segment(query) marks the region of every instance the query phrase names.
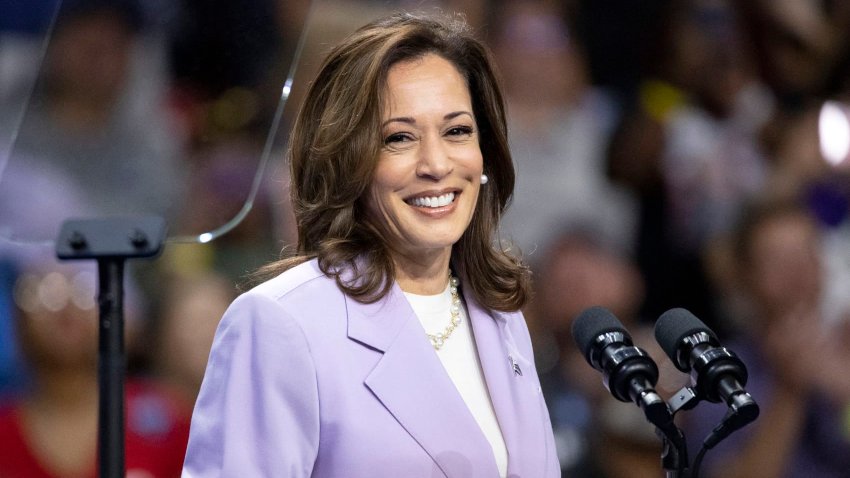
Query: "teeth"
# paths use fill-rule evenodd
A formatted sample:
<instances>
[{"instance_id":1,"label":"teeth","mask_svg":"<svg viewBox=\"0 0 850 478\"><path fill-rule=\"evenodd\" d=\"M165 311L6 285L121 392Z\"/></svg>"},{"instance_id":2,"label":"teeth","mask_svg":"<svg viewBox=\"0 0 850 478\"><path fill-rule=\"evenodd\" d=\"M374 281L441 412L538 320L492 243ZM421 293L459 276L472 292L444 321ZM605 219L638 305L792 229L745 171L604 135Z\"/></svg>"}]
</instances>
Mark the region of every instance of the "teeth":
<instances>
[{"instance_id":1,"label":"teeth","mask_svg":"<svg viewBox=\"0 0 850 478\"><path fill-rule=\"evenodd\" d=\"M419 207L429 207L433 208L445 206L453 202L456 193L448 193L440 196L426 197L418 197L408 201L413 205Z\"/></svg>"}]
</instances>

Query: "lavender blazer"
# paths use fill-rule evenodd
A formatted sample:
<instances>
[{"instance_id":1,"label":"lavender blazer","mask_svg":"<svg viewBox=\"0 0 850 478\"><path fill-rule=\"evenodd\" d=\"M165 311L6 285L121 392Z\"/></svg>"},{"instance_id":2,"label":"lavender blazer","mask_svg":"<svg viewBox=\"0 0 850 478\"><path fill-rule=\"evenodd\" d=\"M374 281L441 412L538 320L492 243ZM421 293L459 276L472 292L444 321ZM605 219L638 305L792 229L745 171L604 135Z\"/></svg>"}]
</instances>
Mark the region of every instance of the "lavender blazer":
<instances>
[{"instance_id":1,"label":"lavender blazer","mask_svg":"<svg viewBox=\"0 0 850 478\"><path fill-rule=\"evenodd\" d=\"M315 260L294 268L240 296L230 307L218 328L200 394L194 410L183 478L231 477L458 478L496 478L498 473L491 447L432 348L421 325L397 284L383 300L365 305L345 296L334 282L320 271ZM486 311L467 294L465 298L482 368L508 452L508 477L555 478L560 476L551 426L534 365L529 335L522 314Z\"/></svg>"}]
</instances>

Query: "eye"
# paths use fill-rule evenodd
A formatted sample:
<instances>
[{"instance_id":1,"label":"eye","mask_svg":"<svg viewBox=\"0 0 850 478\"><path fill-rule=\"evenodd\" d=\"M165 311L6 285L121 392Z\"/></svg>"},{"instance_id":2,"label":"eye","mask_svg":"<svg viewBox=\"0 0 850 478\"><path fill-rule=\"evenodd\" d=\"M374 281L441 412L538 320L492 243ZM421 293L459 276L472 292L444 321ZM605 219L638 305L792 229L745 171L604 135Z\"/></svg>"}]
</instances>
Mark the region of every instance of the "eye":
<instances>
[{"instance_id":1,"label":"eye","mask_svg":"<svg viewBox=\"0 0 850 478\"><path fill-rule=\"evenodd\" d=\"M384 140L384 145L396 144L411 141L413 138L407 133L394 133L387 136Z\"/></svg>"},{"instance_id":2,"label":"eye","mask_svg":"<svg viewBox=\"0 0 850 478\"><path fill-rule=\"evenodd\" d=\"M469 136L473 134L474 130L472 126L464 125L456 126L449 129L446 133L449 136Z\"/></svg>"}]
</instances>

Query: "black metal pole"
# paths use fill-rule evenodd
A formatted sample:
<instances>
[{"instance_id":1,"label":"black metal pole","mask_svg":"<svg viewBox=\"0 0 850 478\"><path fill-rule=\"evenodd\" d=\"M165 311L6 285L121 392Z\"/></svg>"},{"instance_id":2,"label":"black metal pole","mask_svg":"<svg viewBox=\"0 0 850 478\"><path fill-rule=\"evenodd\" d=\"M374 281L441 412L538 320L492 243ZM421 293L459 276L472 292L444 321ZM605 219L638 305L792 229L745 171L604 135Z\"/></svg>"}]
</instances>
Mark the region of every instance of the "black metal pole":
<instances>
[{"instance_id":1,"label":"black metal pole","mask_svg":"<svg viewBox=\"0 0 850 478\"><path fill-rule=\"evenodd\" d=\"M57 258L64 260L97 260L99 276L99 335L98 380L99 384L98 461L99 478L125 478L125 452L124 389L126 362L124 343L123 279L125 260L132 258L153 258L161 252L165 238L166 226L162 218L151 216L139 217L118 217L68 220L63 223L56 245Z\"/></svg>"},{"instance_id":2,"label":"black metal pole","mask_svg":"<svg viewBox=\"0 0 850 478\"><path fill-rule=\"evenodd\" d=\"M98 434L100 458L99 463L99 478L123 478L125 471L124 404L124 372L126 368L126 357L124 347L123 282L124 258L107 257L98 259L99 279L99 353L98 376L100 394L99 399L99 415Z\"/></svg>"},{"instance_id":3,"label":"black metal pole","mask_svg":"<svg viewBox=\"0 0 850 478\"><path fill-rule=\"evenodd\" d=\"M661 459L666 478L689 478L690 474L687 447L684 433L671 421L664 423L656 423L656 433L662 440L663 446Z\"/></svg>"}]
</instances>

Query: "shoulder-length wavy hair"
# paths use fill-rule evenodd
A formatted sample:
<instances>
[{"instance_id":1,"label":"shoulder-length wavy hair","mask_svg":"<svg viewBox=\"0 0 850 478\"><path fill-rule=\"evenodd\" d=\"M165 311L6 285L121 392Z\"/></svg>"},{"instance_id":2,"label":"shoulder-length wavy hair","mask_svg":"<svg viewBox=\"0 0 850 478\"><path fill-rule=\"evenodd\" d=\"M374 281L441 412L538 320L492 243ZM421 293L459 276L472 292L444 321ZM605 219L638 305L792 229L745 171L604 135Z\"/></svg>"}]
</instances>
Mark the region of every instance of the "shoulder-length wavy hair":
<instances>
[{"instance_id":1,"label":"shoulder-length wavy hair","mask_svg":"<svg viewBox=\"0 0 850 478\"><path fill-rule=\"evenodd\" d=\"M260 274L267 277L316 257L322 272L334 278L344 292L361 302L374 302L385 296L393 284L394 266L386 242L367 214L365 200L373 178L382 145L381 126L388 71L394 64L434 53L453 63L467 82L478 127L485 172L491 180L482 188L470 225L452 249L451 261L456 273L463 277L466 290L481 304L494 310L509 311L520 309L529 298L529 270L496 241L499 220L513 193L515 174L508 146L504 100L489 51L474 37L461 17L425 16L404 13L393 15L362 27L330 52L311 86L294 125L287 153L291 171L291 191L298 232L298 249L287 258L264 267ZM344 270L353 270L354 275L346 279L341 275Z\"/></svg>"}]
</instances>

